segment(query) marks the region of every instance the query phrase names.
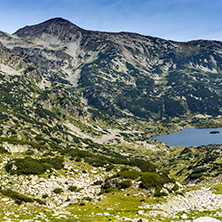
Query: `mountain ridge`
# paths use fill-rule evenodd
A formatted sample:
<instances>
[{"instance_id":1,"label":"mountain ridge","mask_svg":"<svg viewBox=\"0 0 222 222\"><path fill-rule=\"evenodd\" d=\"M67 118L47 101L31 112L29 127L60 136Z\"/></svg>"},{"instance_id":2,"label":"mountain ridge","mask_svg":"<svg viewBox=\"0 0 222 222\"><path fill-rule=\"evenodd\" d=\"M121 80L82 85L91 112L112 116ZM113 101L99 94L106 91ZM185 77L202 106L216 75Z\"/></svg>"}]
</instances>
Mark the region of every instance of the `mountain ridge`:
<instances>
[{"instance_id":1,"label":"mountain ridge","mask_svg":"<svg viewBox=\"0 0 222 222\"><path fill-rule=\"evenodd\" d=\"M197 40L188 42L178 42L126 32L114 33L91 31L84 30L73 24L67 20L60 18L54 18L33 26L30 26L20 29L13 35L9 38L3 35L0 39L6 47L10 48L13 52L32 61L41 71L43 75L58 83L68 87L74 87L78 89L83 89L83 97L87 100L89 105L107 112L111 115L123 116L132 115L142 118L148 118L161 119L167 117L186 116L190 114L194 115L198 113L212 115L220 115L222 114L219 108L222 96L219 88L220 76L222 68L221 63L222 59L221 54L222 46L222 42L218 41ZM206 94L218 101L218 104L212 102L210 107ZM211 78L214 83L209 82L206 77L218 74L218 78L216 81L216 76ZM190 89L183 86L185 84L191 85ZM205 94L198 94L202 88ZM177 106L176 110L171 109L172 106ZM205 109L202 108L204 102Z\"/></svg>"},{"instance_id":2,"label":"mountain ridge","mask_svg":"<svg viewBox=\"0 0 222 222\"><path fill-rule=\"evenodd\" d=\"M205 41L222 42L219 40L201 39L196 39L184 41L173 40L171 39L166 39L162 37L158 37L149 35L141 34L137 32L123 31L112 32L110 31L103 31L87 29L82 28L69 20L62 17L55 17L34 25L29 25L25 26L22 28L20 28L13 33L12 34L12 35L16 35L23 32L27 30L27 29L41 27L39 26L49 25L53 23L58 25L58 23L74 27L78 30L78 29L87 32L102 33L107 34L111 34L115 35L122 34L133 35L146 37L151 38L155 38L157 39L169 41L177 43L189 43Z\"/></svg>"}]
</instances>

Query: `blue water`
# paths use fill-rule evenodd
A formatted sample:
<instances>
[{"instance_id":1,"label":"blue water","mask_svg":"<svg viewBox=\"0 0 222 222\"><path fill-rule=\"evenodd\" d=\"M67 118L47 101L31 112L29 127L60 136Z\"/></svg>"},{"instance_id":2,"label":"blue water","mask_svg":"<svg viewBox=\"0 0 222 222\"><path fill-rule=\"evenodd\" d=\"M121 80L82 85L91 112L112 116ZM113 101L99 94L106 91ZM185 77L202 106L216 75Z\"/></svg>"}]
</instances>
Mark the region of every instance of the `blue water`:
<instances>
[{"instance_id":1,"label":"blue water","mask_svg":"<svg viewBox=\"0 0 222 222\"><path fill-rule=\"evenodd\" d=\"M182 130L174 133L163 135L156 136L152 138L164 143L167 145L172 146L196 146L214 144L222 144L222 128L205 128L201 129L191 128L186 128ZM221 133L215 134L210 134L211 131L218 131Z\"/></svg>"}]
</instances>

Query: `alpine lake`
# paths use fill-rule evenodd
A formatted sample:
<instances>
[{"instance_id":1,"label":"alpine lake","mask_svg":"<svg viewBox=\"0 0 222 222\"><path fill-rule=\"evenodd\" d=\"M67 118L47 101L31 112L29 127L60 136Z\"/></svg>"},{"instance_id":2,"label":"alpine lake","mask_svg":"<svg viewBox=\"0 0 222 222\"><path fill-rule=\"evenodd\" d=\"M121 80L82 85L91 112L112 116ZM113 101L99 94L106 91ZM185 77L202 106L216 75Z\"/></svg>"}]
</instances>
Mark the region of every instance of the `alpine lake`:
<instances>
[{"instance_id":1,"label":"alpine lake","mask_svg":"<svg viewBox=\"0 0 222 222\"><path fill-rule=\"evenodd\" d=\"M157 140L169 146L174 147L185 147L193 146L195 147L203 145L215 144L219 145L222 144L222 128L184 128L183 130L175 132L170 134L160 135L151 138Z\"/></svg>"}]
</instances>

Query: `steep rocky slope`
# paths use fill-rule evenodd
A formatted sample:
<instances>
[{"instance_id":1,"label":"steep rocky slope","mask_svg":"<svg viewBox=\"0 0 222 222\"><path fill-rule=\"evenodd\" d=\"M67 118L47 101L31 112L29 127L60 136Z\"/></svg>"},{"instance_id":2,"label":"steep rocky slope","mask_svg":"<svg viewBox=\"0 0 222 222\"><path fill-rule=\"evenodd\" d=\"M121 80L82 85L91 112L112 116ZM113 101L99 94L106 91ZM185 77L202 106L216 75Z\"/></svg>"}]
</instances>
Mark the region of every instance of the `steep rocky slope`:
<instances>
[{"instance_id":1,"label":"steep rocky slope","mask_svg":"<svg viewBox=\"0 0 222 222\"><path fill-rule=\"evenodd\" d=\"M133 33L107 33L83 30L70 22L61 18L55 18L34 26L27 26L19 30L12 35L2 33L0 39L6 47L10 48L15 53L30 60L40 69L44 76L48 77L52 80L71 87L77 87L83 94L89 104L112 115L120 117L134 115L138 117L160 119L164 117L186 116L191 113L191 115L201 113L216 116L221 114L221 59L222 43L215 41L207 41L201 40L182 43L165 40Z\"/></svg>"},{"instance_id":2,"label":"steep rocky slope","mask_svg":"<svg viewBox=\"0 0 222 222\"><path fill-rule=\"evenodd\" d=\"M54 136L63 138L65 130L62 129L63 123L67 121L67 117L71 116L77 120L84 119L85 111L78 96L59 86L50 82L48 79L42 76L41 72L34 63L13 53L9 49L5 48L0 42L0 79L1 83L0 90L0 95L1 135L3 136L25 141L34 142L38 136L44 135L43 141L54 144L53 140Z\"/></svg>"}]
</instances>

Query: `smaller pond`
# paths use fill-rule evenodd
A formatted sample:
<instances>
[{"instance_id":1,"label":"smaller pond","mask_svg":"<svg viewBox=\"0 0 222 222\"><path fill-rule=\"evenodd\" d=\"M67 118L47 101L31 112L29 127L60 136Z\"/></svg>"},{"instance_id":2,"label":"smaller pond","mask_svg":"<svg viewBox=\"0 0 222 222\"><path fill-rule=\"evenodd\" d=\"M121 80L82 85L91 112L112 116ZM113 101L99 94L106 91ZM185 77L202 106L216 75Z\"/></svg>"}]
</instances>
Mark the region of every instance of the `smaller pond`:
<instances>
[{"instance_id":1,"label":"smaller pond","mask_svg":"<svg viewBox=\"0 0 222 222\"><path fill-rule=\"evenodd\" d=\"M152 139L155 139L166 144L166 145L173 146L197 146L213 144L222 144L222 128L205 128L201 129L193 128L186 128L182 130L174 133L152 137Z\"/></svg>"}]
</instances>

